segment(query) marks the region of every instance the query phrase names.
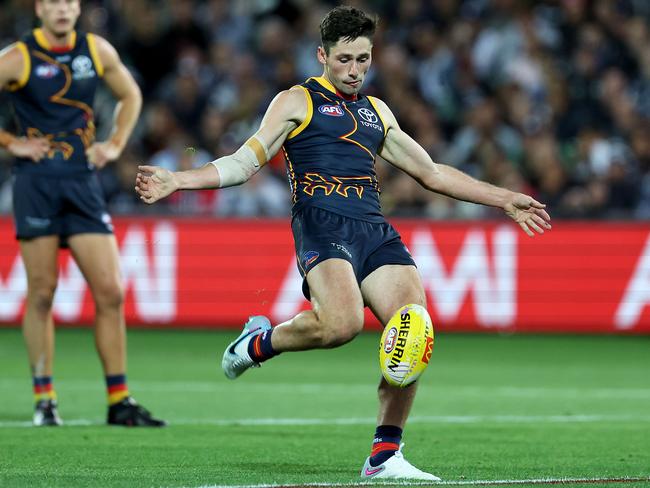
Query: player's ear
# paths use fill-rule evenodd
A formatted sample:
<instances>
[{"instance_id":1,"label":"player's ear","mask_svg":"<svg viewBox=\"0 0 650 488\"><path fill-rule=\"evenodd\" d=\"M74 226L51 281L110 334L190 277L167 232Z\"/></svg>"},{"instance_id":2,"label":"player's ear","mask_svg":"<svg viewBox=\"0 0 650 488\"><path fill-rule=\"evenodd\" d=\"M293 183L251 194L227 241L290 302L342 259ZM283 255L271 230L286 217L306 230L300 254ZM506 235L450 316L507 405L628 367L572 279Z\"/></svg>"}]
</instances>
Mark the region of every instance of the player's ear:
<instances>
[{"instance_id":1,"label":"player's ear","mask_svg":"<svg viewBox=\"0 0 650 488\"><path fill-rule=\"evenodd\" d=\"M318 46L317 51L317 57L319 62L323 65L327 64L326 63L326 55L327 57L325 50L322 46Z\"/></svg>"}]
</instances>

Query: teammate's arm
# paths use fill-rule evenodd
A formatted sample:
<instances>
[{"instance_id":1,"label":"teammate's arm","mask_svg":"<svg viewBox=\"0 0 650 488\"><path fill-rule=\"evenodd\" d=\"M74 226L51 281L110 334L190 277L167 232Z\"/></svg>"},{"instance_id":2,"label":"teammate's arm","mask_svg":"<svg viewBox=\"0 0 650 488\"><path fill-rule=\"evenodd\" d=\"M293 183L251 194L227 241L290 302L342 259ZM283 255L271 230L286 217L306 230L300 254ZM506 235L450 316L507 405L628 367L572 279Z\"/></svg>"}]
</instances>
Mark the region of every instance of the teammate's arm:
<instances>
[{"instance_id":1,"label":"teammate's arm","mask_svg":"<svg viewBox=\"0 0 650 488\"><path fill-rule=\"evenodd\" d=\"M98 36L94 36L98 55L103 67L104 72L103 79L117 100L117 104L114 113L114 124L109 140L102 142L96 142L89 147L86 152L89 162L98 168L102 168L110 161L117 159L123 151L137 121L142 105L142 97L140 89L132 76L122 62L115 48L106 40Z\"/></svg>"},{"instance_id":2,"label":"teammate's arm","mask_svg":"<svg viewBox=\"0 0 650 488\"><path fill-rule=\"evenodd\" d=\"M545 205L527 195L510 191L475 179L451 166L435 163L421 146L400 128L393 114L384 102L377 100L384 121L387 125L387 133L379 155L414 178L425 188L460 200L502 208L508 216L515 220L528 235L534 235L531 229L542 234L545 229L550 229L550 217L544 209Z\"/></svg>"},{"instance_id":3,"label":"teammate's arm","mask_svg":"<svg viewBox=\"0 0 650 488\"><path fill-rule=\"evenodd\" d=\"M238 185L244 183L275 155L280 149L287 137L304 119L307 113L307 104L303 89L295 88L279 93L270 104L256 133L243 144L235 153L218 159L199 168L185 171L175 172L152 166L139 166L135 189L145 203L151 204L167 196L177 190L220 188Z\"/></svg>"},{"instance_id":4,"label":"teammate's arm","mask_svg":"<svg viewBox=\"0 0 650 488\"><path fill-rule=\"evenodd\" d=\"M0 148L5 149L15 156L30 159L36 163L46 155L50 148L50 142L45 138L34 138L18 137L0 128ZM0 90L12 83L17 83L20 79L25 67L25 60L23 54L17 44L13 44L0 52Z\"/></svg>"}]
</instances>

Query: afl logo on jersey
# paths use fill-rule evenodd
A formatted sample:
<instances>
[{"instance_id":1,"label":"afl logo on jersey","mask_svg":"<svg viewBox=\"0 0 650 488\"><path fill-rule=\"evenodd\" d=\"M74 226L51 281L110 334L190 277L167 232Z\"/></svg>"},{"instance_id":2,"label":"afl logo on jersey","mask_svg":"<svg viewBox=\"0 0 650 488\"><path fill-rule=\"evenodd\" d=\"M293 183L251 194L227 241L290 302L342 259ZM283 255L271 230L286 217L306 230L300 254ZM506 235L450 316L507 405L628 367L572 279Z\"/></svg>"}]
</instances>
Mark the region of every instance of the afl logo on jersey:
<instances>
[{"instance_id":1,"label":"afl logo on jersey","mask_svg":"<svg viewBox=\"0 0 650 488\"><path fill-rule=\"evenodd\" d=\"M358 113L361 118L367 122L374 124L377 123L378 119L377 115L371 110L366 108L360 108L359 110L358 108Z\"/></svg>"},{"instance_id":2,"label":"afl logo on jersey","mask_svg":"<svg viewBox=\"0 0 650 488\"><path fill-rule=\"evenodd\" d=\"M91 59L87 56L83 55L79 55L74 58L71 65L73 73L73 79L77 80L82 79L91 78L95 76L95 72L93 69L93 65Z\"/></svg>"},{"instance_id":3,"label":"afl logo on jersey","mask_svg":"<svg viewBox=\"0 0 650 488\"><path fill-rule=\"evenodd\" d=\"M344 115L343 110L337 105L321 105L318 109L322 114L330 116L340 117Z\"/></svg>"},{"instance_id":4,"label":"afl logo on jersey","mask_svg":"<svg viewBox=\"0 0 650 488\"><path fill-rule=\"evenodd\" d=\"M38 78L45 79L50 79L56 76L60 72L60 68L58 66L51 64L41 64L35 68L35 73Z\"/></svg>"}]
</instances>

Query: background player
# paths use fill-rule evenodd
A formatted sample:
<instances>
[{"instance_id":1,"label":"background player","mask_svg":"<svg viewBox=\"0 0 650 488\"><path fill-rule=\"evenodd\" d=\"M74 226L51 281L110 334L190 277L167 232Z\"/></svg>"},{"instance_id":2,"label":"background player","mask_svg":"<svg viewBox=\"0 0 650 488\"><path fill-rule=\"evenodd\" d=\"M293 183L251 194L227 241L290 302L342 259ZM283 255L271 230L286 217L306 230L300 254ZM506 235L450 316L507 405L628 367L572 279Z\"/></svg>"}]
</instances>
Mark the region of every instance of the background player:
<instances>
[{"instance_id":1,"label":"background player","mask_svg":"<svg viewBox=\"0 0 650 488\"><path fill-rule=\"evenodd\" d=\"M377 154L413 177L427 189L459 199L502 208L528 235L550 229L549 218L542 204L527 196L480 182L449 166L434 163L422 147L401 130L390 109L380 100L359 93L370 64L375 21L356 9L338 6L326 16L321 25L322 44L318 49L318 58L324 69L321 77L311 78L300 86L279 93L269 107L258 130L238 151L195 170L174 172L151 166L141 166L136 181L136 189L145 203L153 203L179 189L221 188L244 183L279 150L284 147L292 193L293 213L292 225L299 268L304 278L304 288L313 308L272 329L266 317L251 317L241 334L225 351L222 365L228 378L236 378L246 370L282 352L335 347L352 340L363 329L363 308L367 305L384 325L403 304L416 303L426 306L425 293L413 261L396 231L383 218L379 205L374 163ZM439 480L436 476L417 469L403 458L400 445L403 428L414 400L416 385L403 389L391 387L382 378L379 388L379 415L372 451L361 472L363 477Z\"/></svg>"},{"instance_id":2,"label":"background player","mask_svg":"<svg viewBox=\"0 0 650 488\"><path fill-rule=\"evenodd\" d=\"M113 47L103 38L73 30L80 13L80 0L36 0L35 10L43 25L0 53L0 86L10 90L19 130L18 136L0 130L0 144L17 158L14 166L13 205L16 230L27 275L28 289L23 329L31 366L36 403L34 425L60 425L55 394L52 382L54 339L52 304L57 281L57 254L60 246L68 246L90 288L96 307L95 332L96 345L105 374L109 404L107 422L119 425L163 426L164 422L154 418L129 396L126 378L126 343L123 313L123 294L116 241L95 171L120 155L134 126L141 108L141 92ZM113 131L108 142L95 142L95 129L92 105L96 88L101 77L118 100Z\"/></svg>"}]
</instances>

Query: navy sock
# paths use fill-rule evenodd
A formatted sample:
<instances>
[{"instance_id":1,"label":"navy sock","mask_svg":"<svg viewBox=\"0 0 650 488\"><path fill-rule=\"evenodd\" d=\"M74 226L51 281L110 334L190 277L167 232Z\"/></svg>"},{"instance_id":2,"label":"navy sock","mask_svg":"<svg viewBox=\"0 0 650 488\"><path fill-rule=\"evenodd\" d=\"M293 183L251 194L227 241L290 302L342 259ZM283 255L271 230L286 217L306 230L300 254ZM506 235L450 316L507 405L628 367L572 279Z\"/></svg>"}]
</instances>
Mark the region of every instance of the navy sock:
<instances>
[{"instance_id":1,"label":"navy sock","mask_svg":"<svg viewBox=\"0 0 650 488\"><path fill-rule=\"evenodd\" d=\"M370 457L370 465L374 467L383 463L395 454L396 451L399 450L399 446L402 436L402 429L396 426L386 425L380 425L376 430Z\"/></svg>"},{"instance_id":2,"label":"navy sock","mask_svg":"<svg viewBox=\"0 0 650 488\"><path fill-rule=\"evenodd\" d=\"M265 361L279 354L279 353L274 350L271 341L273 329L267 331L254 337L249 341L248 348L248 352L250 356L255 362L260 363Z\"/></svg>"}]
</instances>

